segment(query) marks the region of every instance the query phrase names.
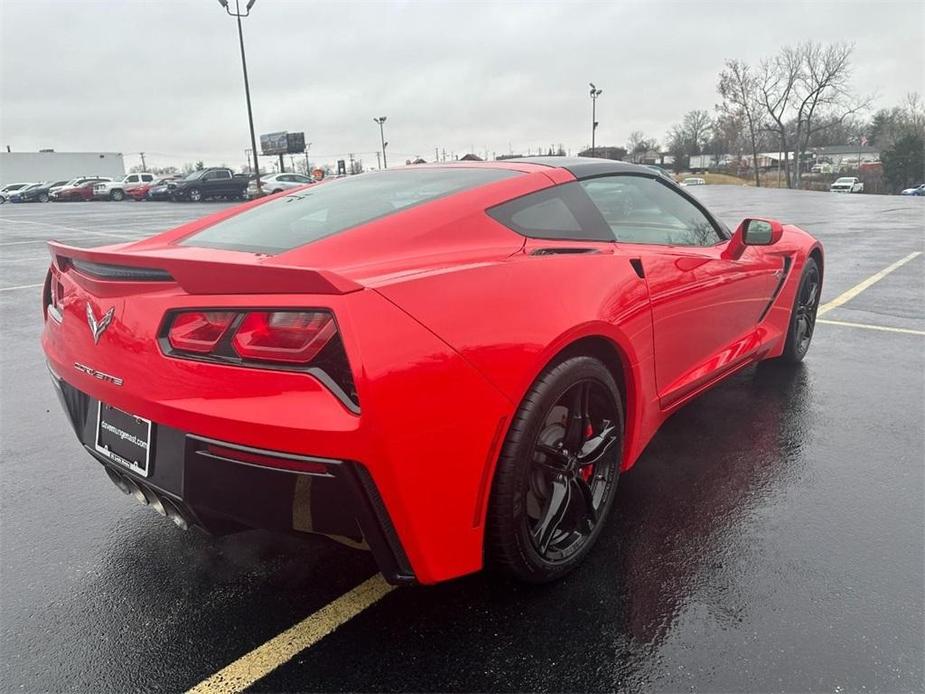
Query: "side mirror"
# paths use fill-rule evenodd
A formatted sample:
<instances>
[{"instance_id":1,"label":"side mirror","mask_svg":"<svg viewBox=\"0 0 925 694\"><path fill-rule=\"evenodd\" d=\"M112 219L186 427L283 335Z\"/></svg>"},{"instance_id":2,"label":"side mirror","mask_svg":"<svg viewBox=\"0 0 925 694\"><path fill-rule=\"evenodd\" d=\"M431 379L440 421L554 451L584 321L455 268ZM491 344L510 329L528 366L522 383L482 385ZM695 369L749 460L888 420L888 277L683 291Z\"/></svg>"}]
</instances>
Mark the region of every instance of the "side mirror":
<instances>
[{"instance_id":1,"label":"side mirror","mask_svg":"<svg viewBox=\"0 0 925 694\"><path fill-rule=\"evenodd\" d=\"M782 225L779 221L759 218L746 218L739 224L722 255L726 259L736 260L744 253L746 246L762 246L771 245L779 241L783 232Z\"/></svg>"},{"instance_id":2,"label":"side mirror","mask_svg":"<svg viewBox=\"0 0 925 694\"><path fill-rule=\"evenodd\" d=\"M781 223L775 220L753 218L743 220L740 226L742 230L742 242L746 245L771 245L779 241L782 235L782 227Z\"/></svg>"}]
</instances>

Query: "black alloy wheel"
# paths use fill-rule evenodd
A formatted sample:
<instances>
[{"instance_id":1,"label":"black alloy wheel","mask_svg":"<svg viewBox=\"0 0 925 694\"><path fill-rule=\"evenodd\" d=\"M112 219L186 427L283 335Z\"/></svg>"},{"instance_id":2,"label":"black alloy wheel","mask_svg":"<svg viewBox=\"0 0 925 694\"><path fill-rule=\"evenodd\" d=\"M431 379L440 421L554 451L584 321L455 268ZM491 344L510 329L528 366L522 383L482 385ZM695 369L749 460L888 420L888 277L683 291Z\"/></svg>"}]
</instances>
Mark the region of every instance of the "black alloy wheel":
<instances>
[{"instance_id":1,"label":"black alloy wheel","mask_svg":"<svg viewBox=\"0 0 925 694\"><path fill-rule=\"evenodd\" d=\"M785 362L796 363L802 361L809 349L814 332L821 294L822 280L821 274L816 260L811 257L807 259L796 295L785 347L780 359Z\"/></svg>"},{"instance_id":2,"label":"black alloy wheel","mask_svg":"<svg viewBox=\"0 0 925 694\"><path fill-rule=\"evenodd\" d=\"M601 362L589 356L577 356L550 368L539 378L524 401L512 426L499 461L493 491L488 530L489 557L496 566L520 579L538 583L555 580L576 567L597 539L611 506L617 484L622 457L623 415L620 395L612 375Z\"/></svg>"}]
</instances>

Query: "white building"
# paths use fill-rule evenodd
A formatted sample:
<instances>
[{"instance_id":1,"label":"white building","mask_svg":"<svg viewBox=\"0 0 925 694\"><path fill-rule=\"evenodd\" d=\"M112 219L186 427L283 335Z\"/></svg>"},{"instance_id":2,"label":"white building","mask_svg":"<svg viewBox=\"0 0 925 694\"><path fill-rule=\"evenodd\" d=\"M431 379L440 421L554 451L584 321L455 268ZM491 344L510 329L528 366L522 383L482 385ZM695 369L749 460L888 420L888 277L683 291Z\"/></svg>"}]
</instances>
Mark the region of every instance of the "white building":
<instances>
[{"instance_id":1,"label":"white building","mask_svg":"<svg viewBox=\"0 0 925 694\"><path fill-rule=\"evenodd\" d=\"M123 155L117 152L64 152L42 151L40 152L0 152L0 185L19 182L42 182L66 179L82 176L102 176L115 178L125 175Z\"/></svg>"}]
</instances>

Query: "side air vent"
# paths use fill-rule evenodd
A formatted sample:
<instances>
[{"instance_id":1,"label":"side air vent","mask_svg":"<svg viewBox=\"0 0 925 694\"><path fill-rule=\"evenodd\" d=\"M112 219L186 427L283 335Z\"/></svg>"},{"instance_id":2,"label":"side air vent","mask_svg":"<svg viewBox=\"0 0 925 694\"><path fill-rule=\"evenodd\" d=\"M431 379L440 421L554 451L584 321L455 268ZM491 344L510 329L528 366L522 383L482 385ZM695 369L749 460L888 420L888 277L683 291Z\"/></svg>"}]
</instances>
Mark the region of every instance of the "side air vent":
<instances>
[{"instance_id":1,"label":"side air vent","mask_svg":"<svg viewBox=\"0 0 925 694\"><path fill-rule=\"evenodd\" d=\"M594 254L599 253L598 249L591 248L569 247L560 247L558 248L552 247L550 248L542 248L531 251L531 255L559 255L582 254Z\"/></svg>"},{"instance_id":2,"label":"side air vent","mask_svg":"<svg viewBox=\"0 0 925 694\"><path fill-rule=\"evenodd\" d=\"M75 258L65 259L59 257L59 266L64 267L63 263L67 263L80 273L97 279L121 281L136 281L143 282L147 281L164 282L173 281L173 277L165 270L150 268L133 267L98 263Z\"/></svg>"},{"instance_id":3,"label":"side air vent","mask_svg":"<svg viewBox=\"0 0 925 694\"><path fill-rule=\"evenodd\" d=\"M628 260L636 273L640 278L645 278L645 274L644 267L640 258L632 258Z\"/></svg>"}]
</instances>

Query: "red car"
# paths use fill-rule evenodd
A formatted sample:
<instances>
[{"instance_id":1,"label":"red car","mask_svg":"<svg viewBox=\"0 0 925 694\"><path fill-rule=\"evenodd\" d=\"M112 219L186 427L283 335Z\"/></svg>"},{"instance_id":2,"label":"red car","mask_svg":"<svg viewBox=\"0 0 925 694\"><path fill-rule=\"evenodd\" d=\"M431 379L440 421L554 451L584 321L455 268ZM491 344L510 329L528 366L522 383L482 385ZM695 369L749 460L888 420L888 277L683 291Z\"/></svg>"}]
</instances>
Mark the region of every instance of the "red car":
<instances>
[{"instance_id":1,"label":"red car","mask_svg":"<svg viewBox=\"0 0 925 694\"><path fill-rule=\"evenodd\" d=\"M822 282L823 254L820 244L799 228L760 218L745 219L732 233L683 188L645 167L604 160L553 158L411 167L350 177L241 205L143 241L85 250L50 242L53 260L45 285L43 346L57 391L79 439L119 488L185 527L197 526L216 533L255 528L325 534L372 550L382 572L392 582L434 583L479 570L486 561L526 581L551 581L573 568L589 552L611 508L619 474L632 466L660 425L673 411L732 373L761 360L800 361L810 346Z\"/></svg>"},{"instance_id":2,"label":"red car","mask_svg":"<svg viewBox=\"0 0 925 694\"><path fill-rule=\"evenodd\" d=\"M97 183L110 181L113 179L102 177L92 178L79 179L72 184L59 189L51 194L51 200L56 202L65 201L93 201L93 188Z\"/></svg>"}]
</instances>

